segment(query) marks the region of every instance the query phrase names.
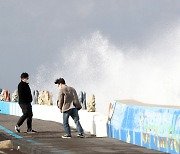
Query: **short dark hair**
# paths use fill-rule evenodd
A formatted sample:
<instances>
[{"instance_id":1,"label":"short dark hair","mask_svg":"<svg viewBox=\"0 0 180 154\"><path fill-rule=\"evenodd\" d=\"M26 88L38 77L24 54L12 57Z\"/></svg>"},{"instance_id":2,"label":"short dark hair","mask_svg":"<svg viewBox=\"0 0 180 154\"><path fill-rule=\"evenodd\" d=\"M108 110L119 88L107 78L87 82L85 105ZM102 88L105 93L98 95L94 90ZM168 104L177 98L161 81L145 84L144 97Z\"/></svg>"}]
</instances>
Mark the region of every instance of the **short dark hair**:
<instances>
[{"instance_id":1,"label":"short dark hair","mask_svg":"<svg viewBox=\"0 0 180 154\"><path fill-rule=\"evenodd\" d=\"M21 75L21 79L26 78L30 77L29 76L29 74L25 72L24 71Z\"/></svg>"},{"instance_id":2,"label":"short dark hair","mask_svg":"<svg viewBox=\"0 0 180 154\"><path fill-rule=\"evenodd\" d=\"M60 79L56 79L54 83L57 84L61 84L59 83L64 84L65 84L65 80L62 78L58 78Z\"/></svg>"}]
</instances>

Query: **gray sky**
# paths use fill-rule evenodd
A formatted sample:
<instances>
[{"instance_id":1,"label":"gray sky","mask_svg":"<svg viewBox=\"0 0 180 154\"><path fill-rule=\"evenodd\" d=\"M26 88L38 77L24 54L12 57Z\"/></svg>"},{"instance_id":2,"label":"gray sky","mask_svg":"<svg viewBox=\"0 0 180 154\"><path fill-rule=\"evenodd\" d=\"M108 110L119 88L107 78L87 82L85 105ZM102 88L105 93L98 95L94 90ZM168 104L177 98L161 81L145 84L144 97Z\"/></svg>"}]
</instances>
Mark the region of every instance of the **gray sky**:
<instances>
[{"instance_id":1,"label":"gray sky","mask_svg":"<svg viewBox=\"0 0 180 154\"><path fill-rule=\"evenodd\" d=\"M149 43L152 38L161 36L165 30L170 28L173 25L180 21L180 0L75 0L24 0L0 0L0 64L1 68L0 79L0 88L15 90L19 81L19 77L22 72L28 72L31 76L37 74L37 68L42 64L51 64L57 53L71 42L90 34L96 31L100 31L111 43L124 49L130 46L141 48Z\"/></svg>"}]
</instances>

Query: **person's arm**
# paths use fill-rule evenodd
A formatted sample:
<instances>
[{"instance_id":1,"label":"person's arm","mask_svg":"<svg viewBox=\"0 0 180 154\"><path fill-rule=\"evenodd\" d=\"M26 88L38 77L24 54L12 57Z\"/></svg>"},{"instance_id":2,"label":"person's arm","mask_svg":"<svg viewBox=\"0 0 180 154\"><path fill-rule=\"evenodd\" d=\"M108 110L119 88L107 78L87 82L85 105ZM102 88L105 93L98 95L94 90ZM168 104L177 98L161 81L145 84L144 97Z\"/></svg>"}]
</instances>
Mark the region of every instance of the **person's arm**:
<instances>
[{"instance_id":1,"label":"person's arm","mask_svg":"<svg viewBox=\"0 0 180 154\"><path fill-rule=\"evenodd\" d=\"M74 101L73 102L75 107L76 107L79 111L82 107L79 101L77 93L75 89L73 89L73 94L74 100L73 98Z\"/></svg>"},{"instance_id":2,"label":"person's arm","mask_svg":"<svg viewBox=\"0 0 180 154\"><path fill-rule=\"evenodd\" d=\"M28 84L27 85L27 94L29 98L29 100L31 103L33 99L32 98L31 90Z\"/></svg>"},{"instance_id":3,"label":"person's arm","mask_svg":"<svg viewBox=\"0 0 180 154\"><path fill-rule=\"evenodd\" d=\"M63 90L60 90L58 100L58 107L62 113L62 109L64 102L64 95L62 91Z\"/></svg>"},{"instance_id":4,"label":"person's arm","mask_svg":"<svg viewBox=\"0 0 180 154\"><path fill-rule=\"evenodd\" d=\"M23 94L23 85L20 83L18 86L18 95L21 97Z\"/></svg>"}]
</instances>

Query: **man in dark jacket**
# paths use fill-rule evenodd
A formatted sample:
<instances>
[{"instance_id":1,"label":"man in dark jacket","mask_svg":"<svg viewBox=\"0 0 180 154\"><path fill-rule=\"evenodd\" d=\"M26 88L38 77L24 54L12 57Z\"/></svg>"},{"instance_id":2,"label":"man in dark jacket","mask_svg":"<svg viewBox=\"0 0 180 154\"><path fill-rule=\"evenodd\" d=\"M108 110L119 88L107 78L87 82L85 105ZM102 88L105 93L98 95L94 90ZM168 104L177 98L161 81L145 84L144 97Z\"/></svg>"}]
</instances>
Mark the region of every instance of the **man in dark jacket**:
<instances>
[{"instance_id":1,"label":"man in dark jacket","mask_svg":"<svg viewBox=\"0 0 180 154\"><path fill-rule=\"evenodd\" d=\"M79 102L77 94L75 89L66 85L65 82L66 81L62 78L60 78L55 81L55 84L58 84L59 88L60 88L58 100L58 108L59 108L61 113L63 113L63 121L64 129L66 134L61 137L64 138L71 138L71 132L69 124L69 116L71 116L74 121L76 125L77 130L79 134L78 133L77 137L83 138L84 136L83 128L82 127L79 120L78 110L80 110L82 108L80 103Z\"/></svg>"},{"instance_id":2,"label":"man in dark jacket","mask_svg":"<svg viewBox=\"0 0 180 154\"><path fill-rule=\"evenodd\" d=\"M23 115L22 115L17 123L16 127L15 125L15 130L16 132L20 132L20 127L23 123L26 119L27 121L27 133L33 133L37 132L33 130L32 127L32 115L33 117L32 108L32 104L31 106L32 98L31 91L28 83L27 82L29 78L29 77L28 73L22 73L21 76L21 81L18 85L18 91L19 101L19 105L22 110Z\"/></svg>"}]
</instances>

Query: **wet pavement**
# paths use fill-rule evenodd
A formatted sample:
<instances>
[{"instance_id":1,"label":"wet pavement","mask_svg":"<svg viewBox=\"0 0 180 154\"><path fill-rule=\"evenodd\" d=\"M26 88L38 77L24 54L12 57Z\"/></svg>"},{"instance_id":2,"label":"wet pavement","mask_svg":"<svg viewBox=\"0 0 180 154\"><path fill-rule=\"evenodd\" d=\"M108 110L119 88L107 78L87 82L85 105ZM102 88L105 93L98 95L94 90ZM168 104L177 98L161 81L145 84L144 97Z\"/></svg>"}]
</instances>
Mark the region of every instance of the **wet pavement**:
<instances>
[{"instance_id":1,"label":"wet pavement","mask_svg":"<svg viewBox=\"0 0 180 154\"><path fill-rule=\"evenodd\" d=\"M10 139L9 141L10 137L6 136L7 135L2 132L0 134L0 154L24 154L18 150L13 148L14 147L10 147L13 145L8 146L10 142L11 143Z\"/></svg>"},{"instance_id":2,"label":"wet pavement","mask_svg":"<svg viewBox=\"0 0 180 154\"><path fill-rule=\"evenodd\" d=\"M111 153L128 154L137 154L146 153L153 154L164 153L161 152L130 144L115 139L103 137L104 138L98 138L88 133L85 133L85 138L78 138L76 130L72 128L72 139L62 139L61 137L64 133L63 125L59 123L50 121L46 121L35 119L33 119L33 128L39 132L33 134L29 134L25 133L26 131L26 121L21 127L21 133L15 133L14 127L19 118L19 117L15 116L0 114L0 142L7 139L11 141L13 147L8 149L17 149L20 151L14 151L12 150L4 153L17 152L21 152L31 154L41 154L64 153L76 153L80 154L84 153L88 154L95 153L106 153L113 154ZM0 154L2 150L0 147Z\"/></svg>"}]
</instances>

